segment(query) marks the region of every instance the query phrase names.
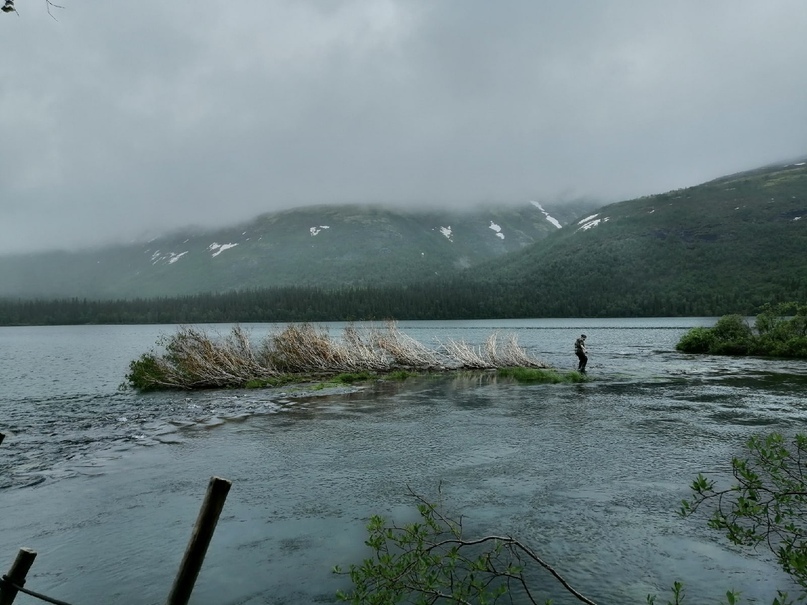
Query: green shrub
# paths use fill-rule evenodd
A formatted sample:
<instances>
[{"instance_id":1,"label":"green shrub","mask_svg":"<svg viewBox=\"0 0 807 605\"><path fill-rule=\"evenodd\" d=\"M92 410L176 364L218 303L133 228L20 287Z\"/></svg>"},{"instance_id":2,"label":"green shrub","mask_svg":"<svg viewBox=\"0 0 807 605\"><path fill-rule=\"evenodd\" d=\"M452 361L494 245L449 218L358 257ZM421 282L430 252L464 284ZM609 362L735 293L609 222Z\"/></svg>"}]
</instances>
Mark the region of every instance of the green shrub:
<instances>
[{"instance_id":1,"label":"green shrub","mask_svg":"<svg viewBox=\"0 0 807 605\"><path fill-rule=\"evenodd\" d=\"M722 316L712 329L714 339L710 352L714 354L731 355L744 355L748 354L753 336L753 332L743 316L735 314Z\"/></svg>"},{"instance_id":2,"label":"green shrub","mask_svg":"<svg viewBox=\"0 0 807 605\"><path fill-rule=\"evenodd\" d=\"M788 357L803 358L807 357L807 305L799 305L795 303L787 303L774 306L766 305L757 317L755 325L758 336L753 348L753 354L780 357Z\"/></svg>"},{"instance_id":3,"label":"green shrub","mask_svg":"<svg viewBox=\"0 0 807 605\"><path fill-rule=\"evenodd\" d=\"M756 318L755 328L751 329L744 318L739 315L728 315L720 318L713 328L696 327L690 330L680 339L676 346L677 350L689 353L705 353L723 355L751 355L790 358L807 358L807 305L799 305L795 303L788 303L775 306L766 305Z\"/></svg>"},{"instance_id":4,"label":"green shrub","mask_svg":"<svg viewBox=\"0 0 807 605\"><path fill-rule=\"evenodd\" d=\"M736 314L722 316L711 330L718 339L729 340L741 340L749 338L752 334L751 329L743 316Z\"/></svg>"},{"instance_id":5,"label":"green shrub","mask_svg":"<svg viewBox=\"0 0 807 605\"><path fill-rule=\"evenodd\" d=\"M698 327L689 330L679 341L676 346L677 350L687 353L708 353L711 351L715 338L712 328Z\"/></svg>"},{"instance_id":6,"label":"green shrub","mask_svg":"<svg viewBox=\"0 0 807 605\"><path fill-rule=\"evenodd\" d=\"M166 372L159 360L153 353L145 353L139 358L130 362L129 371L126 375L126 379L131 386L142 391L147 391L162 388L166 381Z\"/></svg>"}]
</instances>

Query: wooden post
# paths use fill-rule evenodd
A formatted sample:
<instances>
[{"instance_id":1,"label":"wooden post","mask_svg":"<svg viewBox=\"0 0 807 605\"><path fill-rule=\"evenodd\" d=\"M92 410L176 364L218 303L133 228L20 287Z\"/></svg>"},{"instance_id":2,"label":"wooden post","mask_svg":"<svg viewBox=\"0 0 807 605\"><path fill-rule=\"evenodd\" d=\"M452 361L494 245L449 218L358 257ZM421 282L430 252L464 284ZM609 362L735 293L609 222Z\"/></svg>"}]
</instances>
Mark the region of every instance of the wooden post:
<instances>
[{"instance_id":1,"label":"wooden post","mask_svg":"<svg viewBox=\"0 0 807 605\"><path fill-rule=\"evenodd\" d=\"M172 588L167 601L165 605L187 605L196 580L231 485L231 481L213 476L210 480L205 498Z\"/></svg>"},{"instance_id":2,"label":"wooden post","mask_svg":"<svg viewBox=\"0 0 807 605\"><path fill-rule=\"evenodd\" d=\"M36 551L29 548L21 548L18 553L14 562L6 575L7 580L21 587L25 584L25 578L37 555ZM19 591L6 582L0 583L0 605L11 605Z\"/></svg>"}]
</instances>

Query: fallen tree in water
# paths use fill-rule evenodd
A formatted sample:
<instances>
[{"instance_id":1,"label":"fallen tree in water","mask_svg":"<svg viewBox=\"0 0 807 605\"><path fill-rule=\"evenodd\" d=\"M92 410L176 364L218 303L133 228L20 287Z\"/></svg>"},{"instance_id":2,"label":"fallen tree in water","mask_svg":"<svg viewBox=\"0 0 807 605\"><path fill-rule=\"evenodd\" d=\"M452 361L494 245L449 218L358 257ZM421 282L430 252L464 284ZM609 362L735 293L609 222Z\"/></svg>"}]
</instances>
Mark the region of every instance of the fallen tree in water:
<instances>
[{"instance_id":1,"label":"fallen tree in water","mask_svg":"<svg viewBox=\"0 0 807 605\"><path fill-rule=\"evenodd\" d=\"M474 346L464 342L449 340L432 349L400 331L393 321L382 327L372 326L360 329L351 324L344 329L341 339L331 338L326 329L308 324L291 324L254 344L245 328L236 325L225 337L212 338L202 329L187 326L179 328L176 334L162 338L158 343L164 352L148 352L131 362L126 378L129 385L139 390L229 388L276 385L294 381L301 377L325 377L348 373L371 373L381 375L402 371L421 372L514 368L549 368L545 363L530 356L518 343L514 333L502 339L498 333L493 333L482 346Z\"/></svg>"}]
</instances>

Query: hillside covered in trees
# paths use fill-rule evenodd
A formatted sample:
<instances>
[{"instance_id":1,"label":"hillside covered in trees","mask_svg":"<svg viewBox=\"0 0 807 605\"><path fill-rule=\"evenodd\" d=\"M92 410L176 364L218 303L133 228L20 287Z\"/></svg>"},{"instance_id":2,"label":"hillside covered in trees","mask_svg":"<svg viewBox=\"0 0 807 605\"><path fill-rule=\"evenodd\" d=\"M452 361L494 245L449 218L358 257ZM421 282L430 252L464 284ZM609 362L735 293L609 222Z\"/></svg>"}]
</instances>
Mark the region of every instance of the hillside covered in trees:
<instances>
[{"instance_id":1,"label":"hillside covered in trees","mask_svg":"<svg viewBox=\"0 0 807 605\"><path fill-rule=\"evenodd\" d=\"M572 228L494 263L486 263L476 269L476 279L510 290L508 307L515 313L544 311L549 316L680 315L718 315L731 312L752 312L764 303L807 299L807 169L804 161L730 176L694 187L605 206Z\"/></svg>"},{"instance_id":2,"label":"hillside covered in trees","mask_svg":"<svg viewBox=\"0 0 807 605\"><path fill-rule=\"evenodd\" d=\"M334 320L514 318L519 317L711 316L733 313L755 314L766 302L807 301L807 163L797 162L729 176L694 187L609 205L579 218L526 247L477 264L410 281L324 287L312 286L285 286L273 288L249 288L172 297L102 300L68 297L52 300L0 299L0 324L249 322L254 321L325 321Z\"/></svg>"}]
</instances>

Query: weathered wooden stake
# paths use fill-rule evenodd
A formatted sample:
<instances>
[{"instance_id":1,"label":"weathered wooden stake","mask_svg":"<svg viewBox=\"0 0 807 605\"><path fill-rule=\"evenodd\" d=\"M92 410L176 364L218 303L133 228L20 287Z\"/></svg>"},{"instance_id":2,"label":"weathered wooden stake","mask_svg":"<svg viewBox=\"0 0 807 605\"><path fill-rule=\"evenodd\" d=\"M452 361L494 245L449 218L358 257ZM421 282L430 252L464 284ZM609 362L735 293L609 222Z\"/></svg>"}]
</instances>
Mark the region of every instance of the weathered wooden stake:
<instances>
[{"instance_id":1,"label":"weathered wooden stake","mask_svg":"<svg viewBox=\"0 0 807 605\"><path fill-rule=\"evenodd\" d=\"M165 605L187 605L207 550L231 485L231 481L213 476L210 480L205 498L183 558L177 575L167 601Z\"/></svg>"},{"instance_id":2,"label":"weathered wooden stake","mask_svg":"<svg viewBox=\"0 0 807 605\"><path fill-rule=\"evenodd\" d=\"M18 586L23 586L25 583L25 578L37 555L36 551L29 548L21 548L18 553L14 562L6 575L7 580ZM11 605L19 591L6 582L0 583L0 605Z\"/></svg>"}]
</instances>

